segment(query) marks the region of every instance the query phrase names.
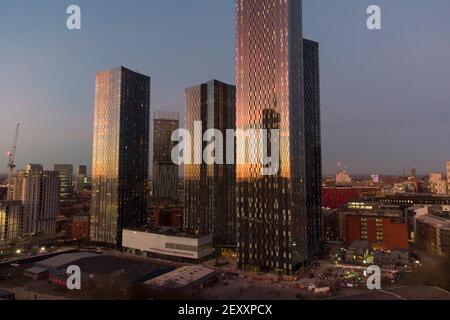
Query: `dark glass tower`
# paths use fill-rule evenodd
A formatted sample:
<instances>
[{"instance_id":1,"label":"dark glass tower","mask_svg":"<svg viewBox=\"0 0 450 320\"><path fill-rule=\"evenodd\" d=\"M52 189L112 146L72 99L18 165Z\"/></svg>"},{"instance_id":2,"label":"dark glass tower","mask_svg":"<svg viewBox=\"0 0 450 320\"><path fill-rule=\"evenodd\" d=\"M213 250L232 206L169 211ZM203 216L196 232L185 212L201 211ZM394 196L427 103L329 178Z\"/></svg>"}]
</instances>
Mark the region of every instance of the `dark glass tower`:
<instances>
[{"instance_id":1,"label":"dark glass tower","mask_svg":"<svg viewBox=\"0 0 450 320\"><path fill-rule=\"evenodd\" d=\"M19 240L23 235L23 206L21 201L0 201L0 247L4 246Z\"/></svg>"},{"instance_id":2,"label":"dark glass tower","mask_svg":"<svg viewBox=\"0 0 450 320\"><path fill-rule=\"evenodd\" d=\"M86 177L87 175L87 166L83 165L79 165L78 170L78 177Z\"/></svg>"},{"instance_id":3,"label":"dark glass tower","mask_svg":"<svg viewBox=\"0 0 450 320\"><path fill-rule=\"evenodd\" d=\"M171 156L172 150L176 143L171 140L173 132L179 129L179 114L171 112L155 112L154 115L153 138L153 172L152 176L153 186L153 198L156 200L161 200L165 199L174 200L178 200L178 165L173 163Z\"/></svg>"},{"instance_id":4,"label":"dark glass tower","mask_svg":"<svg viewBox=\"0 0 450 320\"><path fill-rule=\"evenodd\" d=\"M194 164L194 160L184 166L185 188L185 229L202 234L212 234L214 245L218 246L235 243L235 165L226 163L226 156L224 152L224 164L201 164ZM202 122L202 134L209 129L217 129L222 132L225 139L227 129L235 129L236 87L214 80L185 90L185 127L194 138L194 122ZM206 148L208 142L203 142L202 151ZM228 146L224 140L223 147L225 151Z\"/></svg>"},{"instance_id":5,"label":"dark glass tower","mask_svg":"<svg viewBox=\"0 0 450 320\"><path fill-rule=\"evenodd\" d=\"M303 40L304 54L304 90L305 112L305 132L306 176L306 199L308 228L309 254L313 255L317 254L323 241L322 197L322 161L321 138L321 121L320 98L320 79L319 56L319 43L305 39Z\"/></svg>"},{"instance_id":6,"label":"dark glass tower","mask_svg":"<svg viewBox=\"0 0 450 320\"><path fill-rule=\"evenodd\" d=\"M277 175L269 176L262 176L263 163L238 163L236 170L236 194L238 257L238 264L241 269L264 272L276 272L282 274L292 274L307 260L307 225L306 214L304 125L303 82L302 0L236 0L237 68L237 129L280 129L280 169ZM246 153L256 152L256 147L250 144L246 146Z\"/></svg>"},{"instance_id":7,"label":"dark glass tower","mask_svg":"<svg viewBox=\"0 0 450 320\"><path fill-rule=\"evenodd\" d=\"M150 113L150 77L120 67L115 69L98 73L96 80L93 151L92 177L93 181L90 234L92 242L117 247L121 246L122 229L141 227L145 225L148 202L148 190L147 186L149 167L149 135Z\"/></svg>"},{"instance_id":8,"label":"dark glass tower","mask_svg":"<svg viewBox=\"0 0 450 320\"><path fill-rule=\"evenodd\" d=\"M73 165L56 164L55 166L54 164L54 171L58 173L59 174L60 184L60 201L63 203L70 201L74 199L73 174Z\"/></svg>"}]
</instances>

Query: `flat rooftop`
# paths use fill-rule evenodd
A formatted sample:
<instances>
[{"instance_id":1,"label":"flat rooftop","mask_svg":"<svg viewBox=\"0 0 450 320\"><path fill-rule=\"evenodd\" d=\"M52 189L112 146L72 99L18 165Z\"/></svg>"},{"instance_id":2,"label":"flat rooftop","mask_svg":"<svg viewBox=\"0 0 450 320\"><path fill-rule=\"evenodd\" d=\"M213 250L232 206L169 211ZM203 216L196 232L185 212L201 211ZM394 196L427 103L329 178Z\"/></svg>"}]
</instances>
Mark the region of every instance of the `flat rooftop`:
<instances>
[{"instance_id":1,"label":"flat rooftop","mask_svg":"<svg viewBox=\"0 0 450 320\"><path fill-rule=\"evenodd\" d=\"M439 199L450 200L450 195L440 195L424 193L397 193L393 194L388 194L381 196L381 199L385 198L388 199L393 199L397 198L404 199Z\"/></svg>"},{"instance_id":2,"label":"flat rooftop","mask_svg":"<svg viewBox=\"0 0 450 320\"><path fill-rule=\"evenodd\" d=\"M417 220L418 221L425 223L430 225L443 227L446 228L450 228L450 220L440 217L432 215L423 215L425 216L418 217Z\"/></svg>"},{"instance_id":3,"label":"flat rooftop","mask_svg":"<svg viewBox=\"0 0 450 320\"><path fill-rule=\"evenodd\" d=\"M42 260L36 263L35 266L41 267L42 268L46 268L50 269L55 268L59 268L65 265L67 265L75 262L81 259L90 258L98 256L99 255L95 253L85 252L79 252L75 253L61 254L48 259Z\"/></svg>"},{"instance_id":4,"label":"flat rooftop","mask_svg":"<svg viewBox=\"0 0 450 320\"><path fill-rule=\"evenodd\" d=\"M201 266L186 266L180 268L176 270L165 274L161 276L145 282L146 285L152 285L164 288L170 289L174 289L183 288L192 284L206 280L214 275L215 271L211 269Z\"/></svg>"},{"instance_id":5,"label":"flat rooftop","mask_svg":"<svg viewBox=\"0 0 450 320\"><path fill-rule=\"evenodd\" d=\"M162 264L156 264L133 258L102 255L96 255L98 256L85 258L77 261L76 265L80 267L84 274L94 275L94 278L104 278L115 279L127 283L142 283L149 280L174 270L174 267ZM66 265L62 267L69 267Z\"/></svg>"},{"instance_id":6,"label":"flat rooftop","mask_svg":"<svg viewBox=\"0 0 450 320\"><path fill-rule=\"evenodd\" d=\"M196 234L187 232L179 229L173 228L166 228L160 227L162 228L146 229L124 229L124 231L138 232L143 233L154 234L166 236L185 238L195 239L199 239L204 238L209 236L211 235Z\"/></svg>"}]
</instances>

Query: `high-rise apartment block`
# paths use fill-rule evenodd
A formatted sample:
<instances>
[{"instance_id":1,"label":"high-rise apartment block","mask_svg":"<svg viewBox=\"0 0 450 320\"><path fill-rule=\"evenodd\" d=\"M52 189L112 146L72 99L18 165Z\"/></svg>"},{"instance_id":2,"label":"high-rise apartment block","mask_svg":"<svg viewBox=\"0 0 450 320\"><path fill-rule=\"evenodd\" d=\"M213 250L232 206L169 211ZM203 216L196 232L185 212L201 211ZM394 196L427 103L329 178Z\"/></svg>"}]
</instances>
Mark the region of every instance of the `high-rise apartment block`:
<instances>
[{"instance_id":1,"label":"high-rise apartment block","mask_svg":"<svg viewBox=\"0 0 450 320\"><path fill-rule=\"evenodd\" d=\"M320 97L320 77L319 54L319 43L304 39L303 42L304 74L304 84L305 144L306 200L307 218L308 224L307 228L308 232L309 252L310 255L317 254L323 241L322 195L322 159L321 136L321 120Z\"/></svg>"},{"instance_id":2,"label":"high-rise apartment block","mask_svg":"<svg viewBox=\"0 0 450 320\"><path fill-rule=\"evenodd\" d=\"M63 164L54 164L54 171L59 174L60 184L60 201L63 203L68 202L74 199L73 173L73 165Z\"/></svg>"},{"instance_id":3,"label":"high-rise apartment block","mask_svg":"<svg viewBox=\"0 0 450 320\"><path fill-rule=\"evenodd\" d=\"M78 167L78 171L77 176L80 177L86 177L87 175L87 166L85 165L79 165Z\"/></svg>"},{"instance_id":4,"label":"high-rise apartment block","mask_svg":"<svg viewBox=\"0 0 450 320\"><path fill-rule=\"evenodd\" d=\"M447 180L447 183L450 184L450 160L446 162Z\"/></svg>"},{"instance_id":5,"label":"high-rise apartment block","mask_svg":"<svg viewBox=\"0 0 450 320\"><path fill-rule=\"evenodd\" d=\"M190 162L184 166L185 192L185 218L184 225L187 230L206 235L212 234L214 246L225 245L235 243L235 166L224 161L215 161L222 163L207 164L203 161L195 162L195 152L192 152ZM185 96L185 127L190 133L193 139L195 135L195 123L201 124L201 136L209 129L217 129L225 136L226 129L235 129L235 103L236 87L214 80L206 83L186 89ZM209 143L203 141L203 137L199 136L202 141L201 150L205 150ZM219 148L227 149L229 141L224 141L223 146L215 145Z\"/></svg>"},{"instance_id":6,"label":"high-rise apartment block","mask_svg":"<svg viewBox=\"0 0 450 320\"><path fill-rule=\"evenodd\" d=\"M18 172L17 176L14 180L13 196L13 200L22 202L23 206L23 231L28 237L36 234L42 234L46 236L53 236L56 232L56 218L59 213L60 205L60 181L58 172L43 170L43 165L29 164L26 169Z\"/></svg>"},{"instance_id":7,"label":"high-rise apartment block","mask_svg":"<svg viewBox=\"0 0 450 320\"><path fill-rule=\"evenodd\" d=\"M74 180L74 191L77 193L83 193L90 192L92 188L92 178L87 175L87 166L81 164L78 168L78 172Z\"/></svg>"},{"instance_id":8,"label":"high-rise apartment block","mask_svg":"<svg viewBox=\"0 0 450 320\"><path fill-rule=\"evenodd\" d=\"M154 199L161 199L178 200L178 165L172 161L172 151L176 142L172 142L172 135L179 127L179 113L167 112L155 112L154 115L153 138L153 165L152 176L153 186L152 190Z\"/></svg>"},{"instance_id":9,"label":"high-rise apartment block","mask_svg":"<svg viewBox=\"0 0 450 320\"><path fill-rule=\"evenodd\" d=\"M277 272L281 274L292 274L308 259L308 243L306 197L305 152L306 126L304 98L302 12L302 0L236 0L237 66L237 101L236 105L237 129L280 129L280 160L278 173L268 177L262 174L263 163L237 163L236 194L238 257L238 264L241 269L265 272ZM257 152L255 145L247 144L245 153Z\"/></svg>"},{"instance_id":10,"label":"high-rise apartment block","mask_svg":"<svg viewBox=\"0 0 450 320\"><path fill-rule=\"evenodd\" d=\"M7 245L21 238L23 234L23 207L21 201L0 201L0 246Z\"/></svg>"},{"instance_id":11,"label":"high-rise apartment block","mask_svg":"<svg viewBox=\"0 0 450 320\"><path fill-rule=\"evenodd\" d=\"M93 242L116 247L121 246L122 228L140 228L146 224L148 200L149 152L150 97L150 77L134 72L123 67L97 73L96 79L92 173L93 184L91 211L90 238Z\"/></svg>"}]
</instances>

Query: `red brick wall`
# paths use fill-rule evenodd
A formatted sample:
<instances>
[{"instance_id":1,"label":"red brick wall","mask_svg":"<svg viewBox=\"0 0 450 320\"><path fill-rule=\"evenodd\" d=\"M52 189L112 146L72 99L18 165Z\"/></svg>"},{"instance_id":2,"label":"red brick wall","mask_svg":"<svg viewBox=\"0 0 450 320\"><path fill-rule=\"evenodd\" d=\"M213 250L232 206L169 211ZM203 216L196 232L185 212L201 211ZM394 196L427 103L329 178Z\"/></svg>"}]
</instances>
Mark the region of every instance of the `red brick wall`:
<instances>
[{"instance_id":1,"label":"red brick wall","mask_svg":"<svg viewBox=\"0 0 450 320\"><path fill-rule=\"evenodd\" d=\"M349 244L354 243L352 242L357 241L361 240L361 221L360 217L356 216L346 216L345 219L345 235L346 243Z\"/></svg>"},{"instance_id":2,"label":"red brick wall","mask_svg":"<svg viewBox=\"0 0 450 320\"><path fill-rule=\"evenodd\" d=\"M399 223L393 222L388 219L383 220L384 240L384 248L382 248L386 250L401 249L405 249L405 250L409 248L408 235L408 229L406 223Z\"/></svg>"},{"instance_id":3,"label":"red brick wall","mask_svg":"<svg viewBox=\"0 0 450 320\"><path fill-rule=\"evenodd\" d=\"M322 205L326 208L337 209L344 205L345 205L349 202L356 201L361 198L361 190L352 188L323 188L322 195Z\"/></svg>"},{"instance_id":4,"label":"red brick wall","mask_svg":"<svg viewBox=\"0 0 450 320\"><path fill-rule=\"evenodd\" d=\"M383 239L382 243L378 243L377 238L377 224L375 216L374 218L367 218L367 229L368 233L367 238L371 243L374 249L392 250L399 249L408 249L409 244L408 241L408 231L406 223L399 223L396 221L389 218L382 218L383 234ZM346 243L349 245L355 241L366 240L361 238L361 216L351 215L347 215L345 218L345 231Z\"/></svg>"}]
</instances>

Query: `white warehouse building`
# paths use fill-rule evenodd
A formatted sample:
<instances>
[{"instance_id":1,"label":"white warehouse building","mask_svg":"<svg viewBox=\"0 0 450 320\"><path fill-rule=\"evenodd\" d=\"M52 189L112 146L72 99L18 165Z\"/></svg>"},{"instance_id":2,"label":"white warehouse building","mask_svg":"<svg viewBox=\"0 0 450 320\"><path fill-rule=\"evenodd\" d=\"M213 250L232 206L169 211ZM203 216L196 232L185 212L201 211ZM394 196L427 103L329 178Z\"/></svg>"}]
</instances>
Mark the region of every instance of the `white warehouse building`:
<instances>
[{"instance_id":1,"label":"white warehouse building","mask_svg":"<svg viewBox=\"0 0 450 320\"><path fill-rule=\"evenodd\" d=\"M212 244L212 235L200 236L167 230L160 230L152 232L148 231L143 231L127 230L123 230L122 247L131 250L137 250L152 255L156 255L171 258L176 258L194 260L200 260L213 254L214 250Z\"/></svg>"}]
</instances>

